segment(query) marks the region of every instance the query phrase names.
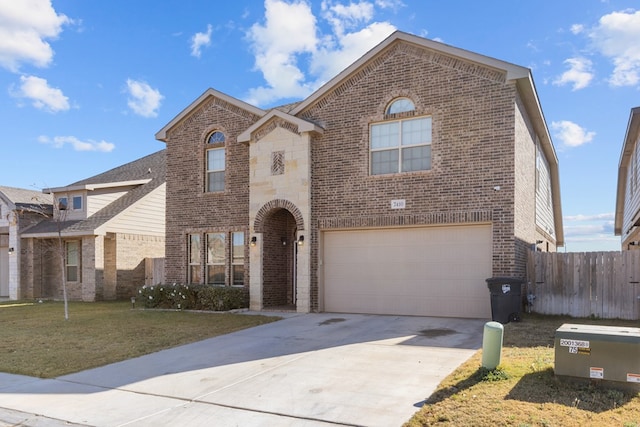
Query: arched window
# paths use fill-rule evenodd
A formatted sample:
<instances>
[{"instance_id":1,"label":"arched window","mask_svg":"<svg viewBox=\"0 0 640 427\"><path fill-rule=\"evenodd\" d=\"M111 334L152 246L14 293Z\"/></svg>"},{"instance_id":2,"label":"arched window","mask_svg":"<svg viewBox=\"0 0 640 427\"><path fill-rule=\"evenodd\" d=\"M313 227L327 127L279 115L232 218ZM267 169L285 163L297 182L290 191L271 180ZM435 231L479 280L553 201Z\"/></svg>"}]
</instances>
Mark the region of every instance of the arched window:
<instances>
[{"instance_id":1,"label":"arched window","mask_svg":"<svg viewBox=\"0 0 640 427\"><path fill-rule=\"evenodd\" d=\"M402 113L416 110L413 102L408 98L397 98L389 104L385 112L386 116L387 115Z\"/></svg>"},{"instance_id":2,"label":"arched window","mask_svg":"<svg viewBox=\"0 0 640 427\"><path fill-rule=\"evenodd\" d=\"M207 138L206 157L206 192L222 192L225 188L225 134L219 131L215 131L210 133Z\"/></svg>"},{"instance_id":3,"label":"arched window","mask_svg":"<svg viewBox=\"0 0 640 427\"><path fill-rule=\"evenodd\" d=\"M370 174L375 175L422 171L431 170L432 117L428 116L417 117L411 114L395 116L397 114L415 111L415 104L409 99L404 97L393 100L387 107L385 111L386 120L370 124Z\"/></svg>"}]
</instances>

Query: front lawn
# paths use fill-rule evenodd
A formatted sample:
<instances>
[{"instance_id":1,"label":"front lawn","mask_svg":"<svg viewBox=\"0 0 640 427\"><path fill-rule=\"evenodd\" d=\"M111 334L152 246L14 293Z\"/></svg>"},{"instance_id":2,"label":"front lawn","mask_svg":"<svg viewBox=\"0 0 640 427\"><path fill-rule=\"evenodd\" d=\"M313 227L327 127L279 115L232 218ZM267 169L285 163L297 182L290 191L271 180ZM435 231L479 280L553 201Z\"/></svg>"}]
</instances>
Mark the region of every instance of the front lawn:
<instances>
[{"instance_id":1,"label":"front lawn","mask_svg":"<svg viewBox=\"0 0 640 427\"><path fill-rule=\"evenodd\" d=\"M571 382L554 377L554 341L556 329L564 323L591 324L638 327L638 322L583 319L576 319L554 316L525 315L522 322L505 324L501 363L494 372L481 369L481 350L442 382L435 393L428 397L422 409L407 423L405 427L430 426L515 426L519 427L536 426L609 426L640 427L640 397L638 393L621 391L583 382Z\"/></svg>"},{"instance_id":2,"label":"front lawn","mask_svg":"<svg viewBox=\"0 0 640 427\"><path fill-rule=\"evenodd\" d=\"M63 304L58 302L6 302L0 304L0 324L3 332L0 341L0 372L12 373L45 378L51 378L127 359L274 321L279 318L267 316L174 311L132 310L130 302L69 303L69 320L65 321Z\"/></svg>"}]
</instances>

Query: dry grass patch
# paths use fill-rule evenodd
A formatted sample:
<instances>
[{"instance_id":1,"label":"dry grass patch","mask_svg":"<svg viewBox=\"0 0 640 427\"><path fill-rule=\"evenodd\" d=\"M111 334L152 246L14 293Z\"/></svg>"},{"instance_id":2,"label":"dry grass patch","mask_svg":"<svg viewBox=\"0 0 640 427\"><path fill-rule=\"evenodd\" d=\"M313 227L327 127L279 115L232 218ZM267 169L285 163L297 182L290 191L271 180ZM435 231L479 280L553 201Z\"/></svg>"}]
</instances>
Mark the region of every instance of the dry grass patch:
<instances>
[{"instance_id":1,"label":"dry grass patch","mask_svg":"<svg viewBox=\"0 0 640 427\"><path fill-rule=\"evenodd\" d=\"M62 303L53 302L35 303L0 303L0 324L2 328L2 338L0 342L0 372L12 373L45 378L50 378L92 368L243 329L278 320L274 317L248 315L144 310L132 310L130 302L69 303L69 320L65 321Z\"/></svg>"},{"instance_id":2,"label":"dry grass patch","mask_svg":"<svg viewBox=\"0 0 640 427\"><path fill-rule=\"evenodd\" d=\"M500 366L494 372L481 369L481 350L441 383L435 393L429 397L421 410L407 423L406 427L427 426L556 426L611 426L640 427L640 394L632 392L625 392L584 382L573 382L557 379L554 375L554 339L556 329L564 323L636 326L638 322L563 318L555 316L524 315L522 322L505 324L504 344Z\"/></svg>"}]
</instances>

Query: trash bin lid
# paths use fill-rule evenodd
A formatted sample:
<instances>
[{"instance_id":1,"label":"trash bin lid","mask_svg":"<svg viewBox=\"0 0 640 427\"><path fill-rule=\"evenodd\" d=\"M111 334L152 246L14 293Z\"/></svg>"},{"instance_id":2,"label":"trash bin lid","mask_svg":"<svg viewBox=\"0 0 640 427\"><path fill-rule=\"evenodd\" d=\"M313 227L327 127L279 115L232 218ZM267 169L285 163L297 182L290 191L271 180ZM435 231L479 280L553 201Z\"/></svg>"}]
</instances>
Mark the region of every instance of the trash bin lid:
<instances>
[{"instance_id":1,"label":"trash bin lid","mask_svg":"<svg viewBox=\"0 0 640 427\"><path fill-rule=\"evenodd\" d=\"M513 284L515 285L522 284L526 281L524 279L509 277L493 277L491 278L487 278L486 281L488 285L497 284Z\"/></svg>"}]
</instances>

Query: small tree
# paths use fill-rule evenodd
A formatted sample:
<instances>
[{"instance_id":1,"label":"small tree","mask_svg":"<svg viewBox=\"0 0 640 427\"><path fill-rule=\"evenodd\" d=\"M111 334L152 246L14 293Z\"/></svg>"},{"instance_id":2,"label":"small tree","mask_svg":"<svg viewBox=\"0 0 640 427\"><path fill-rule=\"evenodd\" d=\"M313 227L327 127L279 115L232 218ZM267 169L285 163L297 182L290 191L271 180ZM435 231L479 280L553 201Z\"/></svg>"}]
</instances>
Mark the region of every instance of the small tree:
<instances>
[{"instance_id":1,"label":"small tree","mask_svg":"<svg viewBox=\"0 0 640 427\"><path fill-rule=\"evenodd\" d=\"M35 197L31 199L40 207L31 211L37 213L54 222L56 226L56 236L54 250L57 255L61 270L62 285L64 308L64 316L65 320L69 320L68 301L66 284L67 282L66 261L67 257L65 243L62 235L63 225L66 219L67 213L67 207L66 203L61 202L59 198L54 197L53 202L53 209L51 212L43 207L47 204Z\"/></svg>"}]
</instances>

